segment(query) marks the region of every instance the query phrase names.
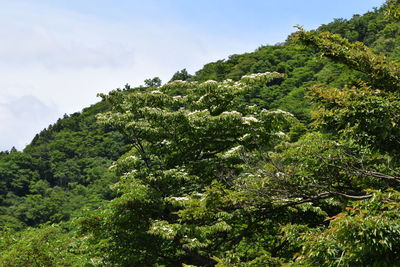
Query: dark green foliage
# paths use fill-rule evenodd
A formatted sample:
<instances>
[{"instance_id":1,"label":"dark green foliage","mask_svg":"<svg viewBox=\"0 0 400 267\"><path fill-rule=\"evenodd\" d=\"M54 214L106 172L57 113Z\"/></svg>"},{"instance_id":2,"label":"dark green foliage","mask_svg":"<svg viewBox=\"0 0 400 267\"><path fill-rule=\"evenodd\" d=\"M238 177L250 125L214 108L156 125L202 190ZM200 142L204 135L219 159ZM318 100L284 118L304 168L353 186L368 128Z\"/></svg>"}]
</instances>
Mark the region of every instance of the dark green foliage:
<instances>
[{"instance_id":1,"label":"dark green foliage","mask_svg":"<svg viewBox=\"0 0 400 267\"><path fill-rule=\"evenodd\" d=\"M277 73L267 73L242 77L238 83L230 80L222 82L208 81L203 83L176 81L163 86L158 90L137 91L126 95L119 91L113 91L105 98L114 104L113 111L100 116L101 121L115 127L125 134L133 143L133 149L116 163L117 170L122 176L115 188L121 196L114 199L101 214L81 221L86 233L93 235L93 242L104 245L105 260L116 266L127 266L159 264L166 265L176 265L184 262L189 264L208 265L212 263L211 257L223 251L218 245L226 235L233 236L240 234L232 225L244 223L242 216L216 221L215 212L228 208L233 200L226 199L227 203L220 202L219 198L226 197L220 189L229 187L218 178L225 169L239 174L242 168L238 166L242 161L237 156L238 151L268 151L285 136L281 133L294 118L285 111L268 111L255 106L250 107L241 101L242 94L258 84L264 84L283 76ZM202 213L198 211L197 203L201 195L211 199L210 204ZM189 206L185 209L179 209L181 199L191 201L194 206ZM171 95L177 88L184 88L185 95ZM204 225L194 224L193 220L201 221L205 219L209 222ZM261 254L257 249L255 256Z\"/></svg>"},{"instance_id":2,"label":"dark green foliage","mask_svg":"<svg viewBox=\"0 0 400 267\"><path fill-rule=\"evenodd\" d=\"M160 78L159 77L155 77L151 79L148 79L144 80L145 86L148 87L160 87L162 82Z\"/></svg>"},{"instance_id":3,"label":"dark green foliage","mask_svg":"<svg viewBox=\"0 0 400 267\"><path fill-rule=\"evenodd\" d=\"M304 90L308 83L315 80L314 75L323 65L314 60L307 49L299 49L296 45L288 44L283 46L267 46L261 47L252 53L230 56L228 60L207 64L200 70L196 74L192 79L200 81L230 79L237 80L244 75L254 73L271 72L275 71L286 74L288 78L282 79L278 79L268 84L253 87L244 97L249 104L254 104L266 108L282 108L282 99L294 89ZM295 114L306 120L309 119L308 109L308 105L304 100L298 101L296 110L287 110L290 111L298 111Z\"/></svg>"},{"instance_id":4,"label":"dark green foliage","mask_svg":"<svg viewBox=\"0 0 400 267\"><path fill-rule=\"evenodd\" d=\"M82 252L84 249L81 244L80 240L59 226L49 225L36 228L29 228L19 232L9 231L0 231L0 266L9 267L32 266L93 266L84 255ZM95 259L92 259L92 263L95 263Z\"/></svg>"},{"instance_id":5,"label":"dark green foliage","mask_svg":"<svg viewBox=\"0 0 400 267\"><path fill-rule=\"evenodd\" d=\"M22 152L13 151L0 155L0 185L1 199L2 201L7 193L12 192L16 195L21 196L25 194L28 190L30 182L34 182L39 179L39 174L37 170L33 167L33 159L31 155Z\"/></svg>"},{"instance_id":6,"label":"dark green foliage","mask_svg":"<svg viewBox=\"0 0 400 267\"><path fill-rule=\"evenodd\" d=\"M185 81L190 80L193 76L188 73L186 69L182 69L181 71L178 71L174 74L169 82L171 82L177 80Z\"/></svg>"},{"instance_id":7,"label":"dark green foliage","mask_svg":"<svg viewBox=\"0 0 400 267\"><path fill-rule=\"evenodd\" d=\"M281 45L259 47L256 51L207 64L193 76L184 69L175 73L170 83L162 86L160 78L147 79L144 86L114 90L99 103L79 113L66 116L42 132L22 151L0 152L0 245L0 266L183 266L189 264L207 266L395 266L399 259L399 191L400 187L399 136L399 94L400 24L391 18L398 17L398 0L389 0L384 8L347 20L339 19L312 32L307 32L301 29ZM96 123L96 114L102 124Z\"/></svg>"},{"instance_id":8,"label":"dark green foliage","mask_svg":"<svg viewBox=\"0 0 400 267\"><path fill-rule=\"evenodd\" d=\"M307 33L301 29L296 36L297 39L306 45L314 47L319 50L321 54L339 63L342 63L355 70L368 74L368 82L375 86L377 88L387 91L396 91L400 84L400 82L397 75L400 63L388 61L386 57L381 55L376 54L369 48L360 42L352 43L338 35L327 32L316 34L311 32Z\"/></svg>"},{"instance_id":9,"label":"dark green foliage","mask_svg":"<svg viewBox=\"0 0 400 267\"><path fill-rule=\"evenodd\" d=\"M313 230L300 238L303 245L303 255L298 258L297 263L293 266L396 266L400 259L400 209L400 196L398 191L390 190L386 192L375 191L371 199L361 201L353 203L342 212L330 218L329 217L330 224L328 229L317 230Z\"/></svg>"},{"instance_id":10,"label":"dark green foliage","mask_svg":"<svg viewBox=\"0 0 400 267\"><path fill-rule=\"evenodd\" d=\"M78 214L83 207L92 208L101 204L104 200L113 197L109 187L115 180L115 176L107 170L111 164L129 148L120 134L97 124L95 116L98 112L107 110L109 105L103 101L91 107L86 109L81 113L75 113L70 116L66 115L56 123L50 126L35 137L31 144L26 147L22 153L15 150L0 154L0 215L2 219L0 225L13 228L21 228L20 225L26 225L35 226L42 223L65 221ZM14 227L9 225L12 220L19 221Z\"/></svg>"}]
</instances>

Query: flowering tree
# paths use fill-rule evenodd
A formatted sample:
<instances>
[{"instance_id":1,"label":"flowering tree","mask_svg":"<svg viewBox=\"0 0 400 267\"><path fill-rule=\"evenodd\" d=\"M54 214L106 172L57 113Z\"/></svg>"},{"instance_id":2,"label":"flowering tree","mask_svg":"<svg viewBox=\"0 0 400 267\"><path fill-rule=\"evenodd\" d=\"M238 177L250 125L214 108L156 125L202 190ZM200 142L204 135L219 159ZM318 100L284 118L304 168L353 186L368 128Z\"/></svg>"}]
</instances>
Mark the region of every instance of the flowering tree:
<instances>
[{"instance_id":1,"label":"flowering tree","mask_svg":"<svg viewBox=\"0 0 400 267\"><path fill-rule=\"evenodd\" d=\"M82 222L85 227L95 234L96 239L109 256L108 261L125 266L159 264L176 265L182 263L207 265L214 261L210 258L227 249L223 246L224 240L241 239L240 235L245 221L249 219L241 214L235 214L231 212L237 197L227 197L234 188L230 176L237 176L243 172L245 163L242 156L264 153L286 138L284 131L296 119L290 114L281 110L270 111L254 106L249 106L243 99L243 94L253 86L266 83L284 76L278 73L262 73L245 76L238 81L227 80L222 82L210 81L201 83L195 82L174 81L156 89L152 88L136 90L130 92L114 91L102 98L112 103L113 111L103 114L99 118L103 123L113 126L125 134L132 144L132 150L120 159L114 167L121 178L114 188L119 195L102 213Z\"/></svg>"},{"instance_id":2,"label":"flowering tree","mask_svg":"<svg viewBox=\"0 0 400 267\"><path fill-rule=\"evenodd\" d=\"M115 266L148 266L152 265L175 266L190 264L202 266L280 266L284 263L300 266L346 266L390 264L393 259L398 260L399 250L398 207L400 174L399 149L399 64L377 54L360 42L352 43L338 35L329 33L307 32L300 29L295 36L299 42L315 49L325 56L363 74L364 79L340 88L330 88L325 85L315 85L309 89L309 96L315 105L313 131L302 135L295 126L299 124L291 114L279 110L269 111L248 103L245 94L256 86L270 84L275 79L282 79L283 75L278 73L266 73L244 76L238 81L227 80L220 82L173 81L158 88L152 87L114 91L102 97L113 105L113 111L100 115L100 121L119 130L130 140L133 148L112 167L121 178L114 188L118 195L107 207L80 221L89 241L105 255L102 260Z\"/></svg>"}]
</instances>

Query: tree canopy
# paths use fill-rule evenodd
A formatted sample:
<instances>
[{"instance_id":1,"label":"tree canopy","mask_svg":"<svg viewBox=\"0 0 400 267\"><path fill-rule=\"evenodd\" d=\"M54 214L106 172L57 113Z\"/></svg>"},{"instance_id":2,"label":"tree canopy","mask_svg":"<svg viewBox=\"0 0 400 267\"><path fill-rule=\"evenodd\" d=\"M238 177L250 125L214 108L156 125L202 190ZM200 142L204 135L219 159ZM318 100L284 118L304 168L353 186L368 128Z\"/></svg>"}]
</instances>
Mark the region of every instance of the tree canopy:
<instances>
[{"instance_id":1,"label":"tree canopy","mask_svg":"<svg viewBox=\"0 0 400 267\"><path fill-rule=\"evenodd\" d=\"M101 95L102 101L82 112L66 116L37 135L23 151L12 150L0 153L0 266L395 266L399 260L400 230L399 226L400 174L399 92L400 86L398 1L389 0L384 6L362 16L356 15L350 20L338 19L311 32L300 28L283 44L259 47L256 51L207 64L192 76L184 69L175 73L169 82L163 85L158 77L146 80L144 85L136 88L129 86Z\"/></svg>"}]
</instances>

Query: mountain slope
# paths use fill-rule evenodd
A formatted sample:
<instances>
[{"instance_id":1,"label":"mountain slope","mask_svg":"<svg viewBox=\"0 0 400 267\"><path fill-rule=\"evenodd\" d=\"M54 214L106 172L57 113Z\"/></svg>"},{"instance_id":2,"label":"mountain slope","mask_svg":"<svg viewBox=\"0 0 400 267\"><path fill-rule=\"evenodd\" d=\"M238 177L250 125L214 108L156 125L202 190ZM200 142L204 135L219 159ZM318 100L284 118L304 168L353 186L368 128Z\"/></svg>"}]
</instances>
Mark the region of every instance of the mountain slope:
<instances>
[{"instance_id":1,"label":"mountain slope","mask_svg":"<svg viewBox=\"0 0 400 267\"><path fill-rule=\"evenodd\" d=\"M108 170L112 163L131 149L130 143L135 142L110 128L96 123L96 115L110 110L109 102L103 101L81 112L65 117L36 136L30 145L22 152L14 151L0 153L0 226L17 230L23 229L27 226L37 226L47 222L70 222L56 230L42 226L36 230L29 228L17 235L22 245L26 236L32 239L32 232L43 233L38 238L46 239L48 231L74 234L71 228L70 220L95 209L103 204L110 205L118 204L135 207L136 200L129 199L132 194L121 198L122 191L131 189L130 184L123 180L116 187L123 188L116 193L108 188L117 180L116 174ZM323 83L328 87L349 88L353 85L358 86L360 80L370 82L372 77L339 64L316 57L313 49L303 47L289 40L280 45L260 47L255 52L232 56L227 59L207 64L192 77L187 76L188 80L200 81L233 79L238 80L246 74L277 71L287 75L251 87L241 98L235 98L235 104L255 104L260 110L278 108L291 112L301 121L296 124L297 129L290 128L289 142L295 142L306 130L311 120L310 112L313 108L305 97L307 87ZM208 212L202 217L202 204L193 199L193 214L186 210L183 219L199 221L205 225L200 226L187 224L182 230L189 234L197 234L203 230L209 235L215 231L216 235L206 240L218 240L211 247L218 250L224 237L224 231L229 228L222 224L214 226L209 224L216 213L222 220L232 220L240 233L231 243L233 244L243 237L248 237L238 249L245 259L262 254L289 259L298 247L287 247L285 242L281 243L277 221L289 222L298 214L302 214L301 222L310 226L324 226L324 216L337 214L347 201L332 203L324 202L319 207L301 206L298 211L288 210L271 218L261 212L254 218L244 216L254 211L239 210L240 219L234 214ZM321 26L317 32L328 30L339 33L353 41L362 41L394 60L399 60L399 23L384 19L382 9L361 16L356 15L350 20L336 20L330 24ZM115 243L106 243L116 236L128 245L131 240L127 236L132 235L131 221L118 221L119 217L108 217L111 209L104 209L100 217L96 212L81 224L82 228L92 229L89 235L100 236L101 242L95 246L111 248L109 257L121 256L132 247L119 247L123 253L115 252ZM303 158L309 164L322 164L316 155L335 151L320 133L312 133L309 137L290 145L278 147L273 155L279 164L280 157L287 157L287 166L295 168L302 164ZM171 259L176 256L200 262L211 262L208 254L195 254L208 244L198 242L190 253L185 250L175 251L176 240L169 241L167 235L165 239L153 239L168 244L163 252ZM222 191L236 201L236 191L217 183L202 188L210 197L210 204L213 209L213 200L217 199L216 210L226 204L232 209L237 209L236 203L231 205L229 198L219 198ZM224 164L233 164L236 173L252 164L248 162L242 166L235 165L241 158L230 161L211 149L209 162L216 154ZM305 146L311 150L318 141L326 146L299 156L300 160L296 163L296 150ZM173 208L168 206L160 213L157 207L149 206L153 212L158 212L168 220L176 220L177 213L169 213ZM156 88L126 88L122 92L121 97L129 93L153 91L157 92ZM176 163L174 157L183 151L172 151L159 165ZM338 189L358 191L367 187L363 184L349 190L349 184L338 181ZM164 183L166 190L186 191L199 185L194 183L187 188L172 188L174 184ZM131 170L120 162L135 155L128 154L120 160L119 176ZM7 246L13 241L6 233L4 243L0 243L0 249L7 252ZM254 250L250 245L255 241L268 244L268 254L261 245ZM224 260L238 260L235 251L229 251ZM116 220L124 231L118 232L113 228L107 228ZM376 188L384 188L380 182L366 181L367 185ZM165 148L169 143L154 144L154 150ZM329 179L334 179L338 173L330 174L331 168L322 169L328 173ZM150 230L146 228L136 239L148 236ZM193 156L189 150L185 154L193 157L195 161L202 158L203 154ZM132 250L140 251L141 244L134 244ZM275 167L268 162L266 171L270 171ZM101 239L106 234L112 236L110 240ZM382 160L377 153L372 160ZM272 192L262 192L261 199ZM303 175L309 175L311 170L305 169ZM161 251L155 249L152 253L157 256ZM159 186L149 178L149 184ZM315 173L318 180L325 177ZM257 230L262 231L261 242ZM208 175L203 175L201 180L205 181ZM91 259L103 257L95 254ZM178 108L174 107L169 110L175 112ZM154 234L163 235L155 229ZM216 256L215 261L224 261ZM160 115L155 112L152 119ZM123 209L120 217L125 218ZM211 255L213 251L203 250ZM126 255L126 261L133 260ZM108 202L115 197L116 202ZM212 142L203 144L212 146ZM318 91L324 98L323 92ZM141 221L141 217L134 220ZM160 228L164 227L160 221Z\"/></svg>"},{"instance_id":2,"label":"mountain slope","mask_svg":"<svg viewBox=\"0 0 400 267\"><path fill-rule=\"evenodd\" d=\"M92 202L94 207L104 198L111 198L111 192L107 189L113 180L113 174L105 170L128 149L129 140L125 140L121 134L96 123L96 114L109 110L109 104L103 101L78 113L66 116L38 134L23 152L12 151L0 153L0 171L1 185L0 189L1 215L5 222L0 221L0 225L9 225L6 221L14 222L18 220L24 225L35 225L48 221L67 220L75 210L85 202ZM298 118L307 124L310 120L310 105L305 97L305 89L314 84L325 83L337 87L356 82L358 77L364 77L360 73L349 71L347 67L314 56L311 49L298 46L288 39L285 43L273 46L263 46L253 52L231 56L227 59L207 64L193 76L184 76L190 80L202 81L231 79L237 80L244 75L269 71L285 73L288 77L260 86L256 86L244 96L243 101L269 109L277 108L291 112ZM353 41L363 41L379 52L388 54L391 59L400 59L400 27L398 23L385 20L381 9L361 15L355 15L349 20L337 19L331 23L320 27L317 31L329 31L340 34ZM60 199L72 199L63 205L59 205ZM95 200L88 201L84 198L94 198ZM129 86L122 90L129 91Z\"/></svg>"}]
</instances>

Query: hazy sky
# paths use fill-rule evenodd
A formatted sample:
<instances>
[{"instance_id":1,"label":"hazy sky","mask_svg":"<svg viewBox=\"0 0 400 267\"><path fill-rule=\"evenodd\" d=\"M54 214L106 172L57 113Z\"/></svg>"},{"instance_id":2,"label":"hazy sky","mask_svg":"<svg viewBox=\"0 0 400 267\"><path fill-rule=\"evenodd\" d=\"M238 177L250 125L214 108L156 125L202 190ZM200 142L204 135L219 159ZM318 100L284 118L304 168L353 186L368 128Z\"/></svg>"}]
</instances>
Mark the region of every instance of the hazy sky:
<instances>
[{"instance_id":1,"label":"hazy sky","mask_svg":"<svg viewBox=\"0 0 400 267\"><path fill-rule=\"evenodd\" d=\"M173 73L185 67L191 74L209 62L224 58L235 53L251 52L261 45L283 42L296 24L312 29L329 22L334 18L350 18L354 13L362 14L382 4L382 0L143 0L0 0L0 150L5 150L15 146L20 149L30 142L34 135L64 114L75 112L99 100L95 94L105 92L128 83L134 86L142 84L144 79L159 76L164 81L169 80Z\"/></svg>"}]
</instances>

